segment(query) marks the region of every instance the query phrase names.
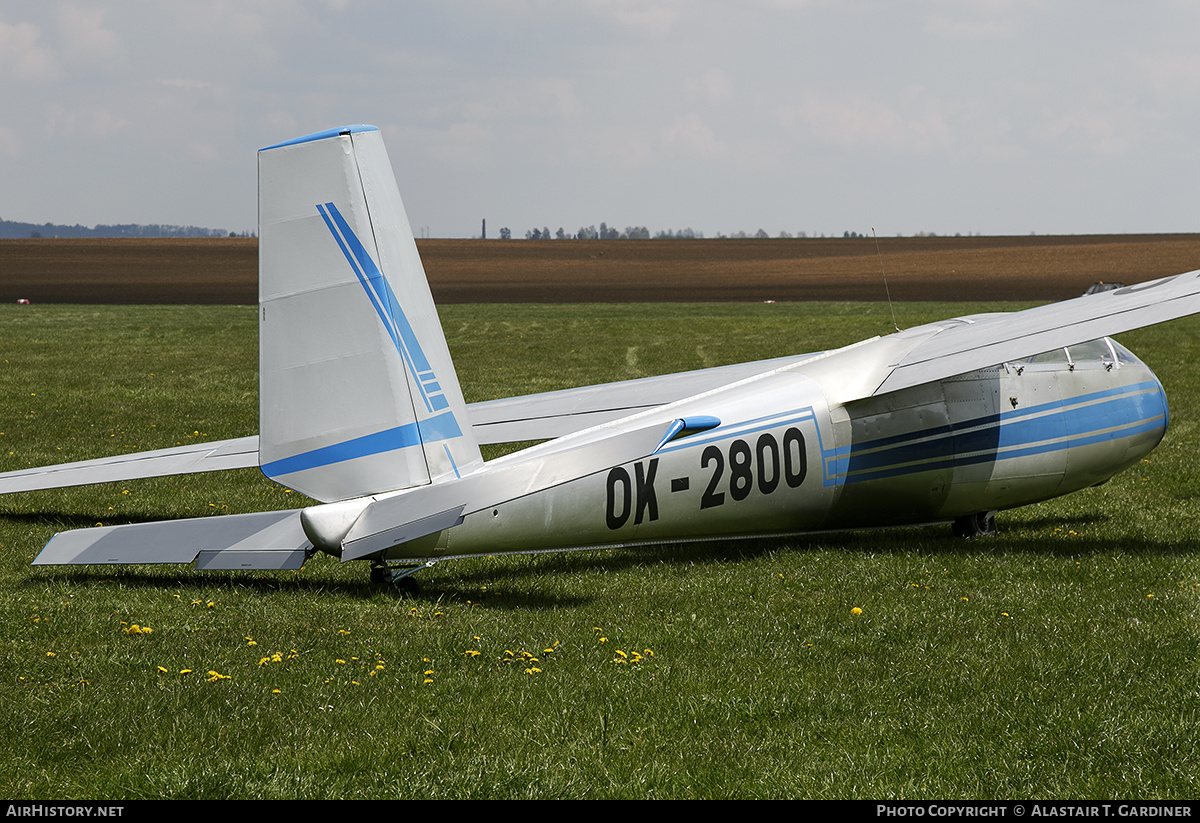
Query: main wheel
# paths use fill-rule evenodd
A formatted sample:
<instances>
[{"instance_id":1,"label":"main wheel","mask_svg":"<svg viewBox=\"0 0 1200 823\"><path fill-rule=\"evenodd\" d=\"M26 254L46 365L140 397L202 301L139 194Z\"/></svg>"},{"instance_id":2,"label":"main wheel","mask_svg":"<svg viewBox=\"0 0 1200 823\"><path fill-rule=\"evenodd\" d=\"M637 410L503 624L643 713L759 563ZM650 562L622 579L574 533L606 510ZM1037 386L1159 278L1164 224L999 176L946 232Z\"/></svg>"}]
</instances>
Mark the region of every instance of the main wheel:
<instances>
[{"instance_id":1,"label":"main wheel","mask_svg":"<svg viewBox=\"0 0 1200 823\"><path fill-rule=\"evenodd\" d=\"M395 587L398 593L407 597L417 597L420 593L420 584L413 576L405 576L393 581Z\"/></svg>"},{"instance_id":2,"label":"main wheel","mask_svg":"<svg viewBox=\"0 0 1200 823\"><path fill-rule=\"evenodd\" d=\"M987 511L961 517L955 520L953 524L953 531L956 536L967 539L972 539L982 537L994 536L996 532L995 521L995 511Z\"/></svg>"}]
</instances>

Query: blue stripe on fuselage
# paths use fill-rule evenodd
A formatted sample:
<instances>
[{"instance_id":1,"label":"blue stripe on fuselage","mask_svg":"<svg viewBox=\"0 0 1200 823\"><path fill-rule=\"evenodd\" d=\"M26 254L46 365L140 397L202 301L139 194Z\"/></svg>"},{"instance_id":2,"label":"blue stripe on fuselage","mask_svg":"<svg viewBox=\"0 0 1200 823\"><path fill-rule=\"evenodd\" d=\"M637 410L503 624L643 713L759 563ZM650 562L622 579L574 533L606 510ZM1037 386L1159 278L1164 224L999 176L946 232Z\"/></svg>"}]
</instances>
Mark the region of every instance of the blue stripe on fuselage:
<instances>
[{"instance_id":1,"label":"blue stripe on fuselage","mask_svg":"<svg viewBox=\"0 0 1200 823\"><path fill-rule=\"evenodd\" d=\"M1155 380L1101 391L950 425L943 425L867 441L823 452L825 484L855 483L881 478L1048 453L1145 433L1166 427L1165 406L1161 399L1161 385Z\"/></svg>"}]
</instances>

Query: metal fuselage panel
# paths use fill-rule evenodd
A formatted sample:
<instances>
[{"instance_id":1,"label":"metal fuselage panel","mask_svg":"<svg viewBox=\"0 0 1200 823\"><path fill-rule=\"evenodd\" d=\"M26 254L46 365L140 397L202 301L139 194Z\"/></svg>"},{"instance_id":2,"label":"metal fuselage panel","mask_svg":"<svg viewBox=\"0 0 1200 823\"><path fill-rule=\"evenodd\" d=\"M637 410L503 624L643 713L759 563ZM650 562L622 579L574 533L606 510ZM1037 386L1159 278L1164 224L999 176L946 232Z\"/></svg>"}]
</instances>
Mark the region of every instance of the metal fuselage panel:
<instances>
[{"instance_id":1,"label":"metal fuselage panel","mask_svg":"<svg viewBox=\"0 0 1200 823\"><path fill-rule=\"evenodd\" d=\"M1161 441L1167 422L1166 400L1160 383L1145 365L1122 349L1122 359L1009 364L846 404L828 403L837 388L796 371L784 371L733 389L695 398L664 411L664 423L693 414L718 417L721 426L667 443L651 456L471 514L453 529L387 550L383 559L401 561L480 554L684 541L939 521L1036 502L1103 482L1144 456Z\"/></svg>"},{"instance_id":2,"label":"metal fuselage panel","mask_svg":"<svg viewBox=\"0 0 1200 823\"><path fill-rule=\"evenodd\" d=\"M1167 425L1167 406L1162 386L1146 366L1131 356L1118 365L1115 360L1007 365L848 404L840 428L849 430L849 446L832 455L828 472L844 487L826 525L839 527L927 522L1030 504L1104 482L1143 457L1159 443Z\"/></svg>"},{"instance_id":3,"label":"metal fuselage panel","mask_svg":"<svg viewBox=\"0 0 1200 823\"><path fill-rule=\"evenodd\" d=\"M649 457L466 516L462 524L443 533L434 549L429 541L419 541L387 551L388 560L476 554L698 540L758 534L796 533L819 528L827 518L838 489L823 483L821 453L831 446L822 439L833 430L828 405L818 384L802 375L782 372L736 390L674 406L663 421L700 413L728 421L716 428L669 442Z\"/></svg>"}]
</instances>

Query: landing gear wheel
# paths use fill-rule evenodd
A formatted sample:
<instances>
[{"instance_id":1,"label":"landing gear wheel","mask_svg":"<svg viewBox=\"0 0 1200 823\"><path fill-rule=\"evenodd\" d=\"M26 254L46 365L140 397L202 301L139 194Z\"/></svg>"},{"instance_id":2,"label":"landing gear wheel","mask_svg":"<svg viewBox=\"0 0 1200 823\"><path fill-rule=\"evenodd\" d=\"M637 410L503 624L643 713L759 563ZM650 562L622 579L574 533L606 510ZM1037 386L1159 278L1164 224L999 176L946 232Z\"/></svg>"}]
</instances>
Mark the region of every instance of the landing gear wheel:
<instances>
[{"instance_id":1,"label":"landing gear wheel","mask_svg":"<svg viewBox=\"0 0 1200 823\"><path fill-rule=\"evenodd\" d=\"M397 566L393 567L381 562L372 564L370 572L370 579L373 585L391 585L399 595L410 597L416 597L420 592L420 583L411 575L417 571L427 567L427 565L412 567Z\"/></svg>"},{"instance_id":2,"label":"landing gear wheel","mask_svg":"<svg viewBox=\"0 0 1200 823\"><path fill-rule=\"evenodd\" d=\"M996 511L988 511L962 517L955 520L953 524L953 531L956 537L968 539L993 536L996 534L995 517Z\"/></svg>"},{"instance_id":3,"label":"landing gear wheel","mask_svg":"<svg viewBox=\"0 0 1200 823\"><path fill-rule=\"evenodd\" d=\"M380 565L372 565L370 571L370 580L373 585L384 585L390 583L390 571L386 565L378 564Z\"/></svg>"}]
</instances>

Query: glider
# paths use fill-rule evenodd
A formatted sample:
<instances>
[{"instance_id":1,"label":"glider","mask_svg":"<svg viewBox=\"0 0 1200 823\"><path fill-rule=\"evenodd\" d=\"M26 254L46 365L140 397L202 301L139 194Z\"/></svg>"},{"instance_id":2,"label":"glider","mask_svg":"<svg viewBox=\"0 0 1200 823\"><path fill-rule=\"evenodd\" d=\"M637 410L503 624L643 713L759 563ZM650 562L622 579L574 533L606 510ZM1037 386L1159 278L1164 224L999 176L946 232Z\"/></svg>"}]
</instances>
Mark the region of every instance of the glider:
<instances>
[{"instance_id":1,"label":"glider","mask_svg":"<svg viewBox=\"0 0 1200 823\"><path fill-rule=\"evenodd\" d=\"M308 135L259 150L260 334L260 434L255 437L0 474L0 493L248 466L321 502L303 509L91 528L55 534L33 564L194 563L202 569L295 569L316 552L371 563L373 578L413 589L411 574L441 560L496 553L567 550L947 521L966 536L990 531L995 511L1034 503L1101 483L1153 450L1165 432L1169 416L1163 387L1147 366L1108 336L1200 312L1200 270L1011 314L960 316L826 352L468 405L462 394L379 130L361 124ZM482 460L479 443L545 441L493 461Z\"/></svg>"}]
</instances>

